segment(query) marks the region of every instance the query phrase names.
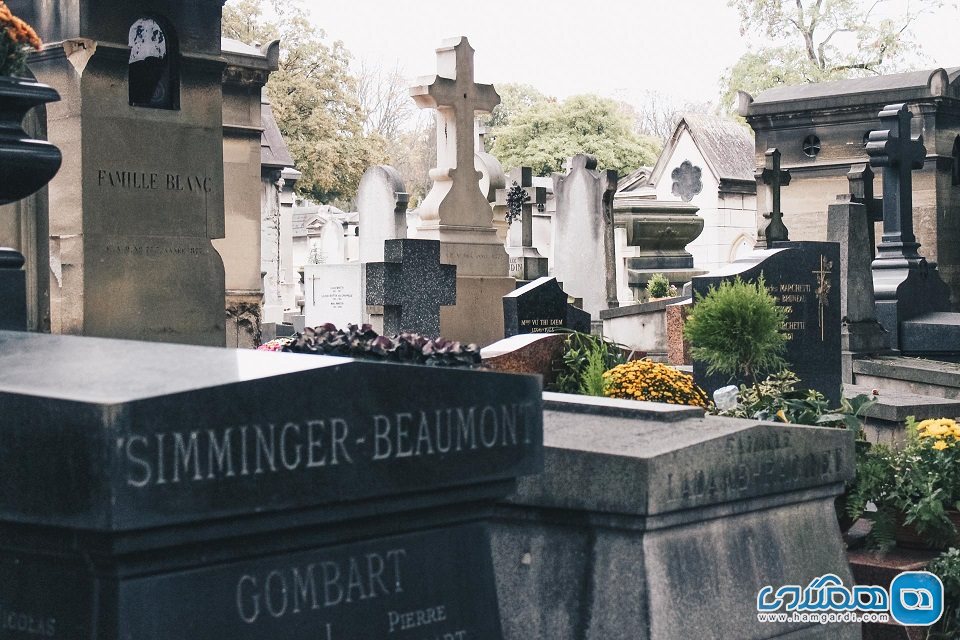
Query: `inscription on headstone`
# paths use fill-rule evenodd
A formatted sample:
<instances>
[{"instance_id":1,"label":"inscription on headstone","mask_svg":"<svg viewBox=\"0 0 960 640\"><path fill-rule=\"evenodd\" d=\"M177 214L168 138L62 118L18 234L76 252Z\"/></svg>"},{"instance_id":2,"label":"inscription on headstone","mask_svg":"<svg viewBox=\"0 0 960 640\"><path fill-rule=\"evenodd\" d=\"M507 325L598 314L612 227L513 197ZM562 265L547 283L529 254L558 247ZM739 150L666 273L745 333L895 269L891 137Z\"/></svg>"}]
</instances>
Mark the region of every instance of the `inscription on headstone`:
<instances>
[{"instance_id":1,"label":"inscription on headstone","mask_svg":"<svg viewBox=\"0 0 960 640\"><path fill-rule=\"evenodd\" d=\"M505 338L520 334L557 332L568 329L584 332L590 332L590 316L584 312L578 315L571 313L567 294L562 290L554 277L542 277L520 288L504 297Z\"/></svg>"},{"instance_id":2,"label":"inscription on headstone","mask_svg":"<svg viewBox=\"0 0 960 640\"><path fill-rule=\"evenodd\" d=\"M705 296L711 287L739 276L743 281L756 282L762 275L770 293L787 312L784 330L788 338L785 356L789 368L799 376L804 387L818 390L835 404L839 404L841 379L840 338L841 325L840 306L840 257L838 244L826 242L777 243L772 249L756 251L716 272L692 279L695 295ZM711 392L729 382L719 376L707 376L705 363L694 360L694 374L699 384Z\"/></svg>"}]
</instances>

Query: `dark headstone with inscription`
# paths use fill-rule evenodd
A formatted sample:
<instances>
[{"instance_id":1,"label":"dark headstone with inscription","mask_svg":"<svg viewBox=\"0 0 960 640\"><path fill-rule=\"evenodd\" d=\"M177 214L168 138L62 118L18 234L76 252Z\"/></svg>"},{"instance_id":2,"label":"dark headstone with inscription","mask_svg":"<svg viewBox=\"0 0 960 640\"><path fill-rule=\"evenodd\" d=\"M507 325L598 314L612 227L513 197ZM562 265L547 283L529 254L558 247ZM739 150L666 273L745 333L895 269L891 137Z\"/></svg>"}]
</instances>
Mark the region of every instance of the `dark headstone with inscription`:
<instances>
[{"instance_id":1,"label":"dark headstone with inscription","mask_svg":"<svg viewBox=\"0 0 960 640\"><path fill-rule=\"evenodd\" d=\"M221 346L225 343L225 279L223 262L212 241L225 236L223 165L224 152L222 84L226 63L221 54L221 0L168 0L159 3L142 0L77 0L51 3L34 0L10 0L10 9L34 25L47 46L28 61L35 78L55 88L63 98L46 110L48 139L63 151L63 168L49 186L50 299L52 332L59 333Z\"/></svg>"},{"instance_id":2,"label":"dark headstone with inscription","mask_svg":"<svg viewBox=\"0 0 960 640\"><path fill-rule=\"evenodd\" d=\"M555 277L541 277L519 288L503 297L505 325L505 337L533 333L549 333L566 329L590 333L590 317L588 313L574 307L568 303L569 297L560 287Z\"/></svg>"},{"instance_id":3,"label":"dark headstone with inscription","mask_svg":"<svg viewBox=\"0 0 960 640\"><path fill-rule=\"evenodd\" d=\"M172 638L193 640L437 638L455 640L501 638L491 560L482 510L514 489L516 476L538 472L542 463L542 413L539 381L534 377L356 361L348 359L0 332L0 639L39 636L102 640Z\"/></svg>"},{"instance_id":4,"label":"dark headstone with inscription","mask_svg":"<svg viewBox=\"0 0 960 640\"><path fill-rule=\"evenodd\" d=\"M778 242L771 249L757 250L717 271L693 279L694 297L707 295L710 288L738 277L744 281L755 282L762 276L770 292L788 312L785 328L788 339L785 357L789 368L799 376L803 387L820 391L836 406L840 402L841 378L840 252L838 244L829 242ZM694 377L709 393L731 382L725 376L706 374L707 363L694 359ZM748 381L734 380L739 383Z\"/></svg>"}]
</instances>

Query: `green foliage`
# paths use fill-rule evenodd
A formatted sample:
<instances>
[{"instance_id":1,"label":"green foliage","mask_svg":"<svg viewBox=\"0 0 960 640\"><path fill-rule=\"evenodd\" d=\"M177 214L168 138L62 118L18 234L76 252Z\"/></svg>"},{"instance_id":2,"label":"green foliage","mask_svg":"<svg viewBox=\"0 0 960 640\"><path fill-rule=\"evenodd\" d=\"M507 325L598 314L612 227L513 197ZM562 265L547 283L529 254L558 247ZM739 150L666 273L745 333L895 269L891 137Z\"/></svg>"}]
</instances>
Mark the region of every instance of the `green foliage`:
<instances>
[{"instance_id":1,"label":"green foliage","mask_svg":"<svg viewBox=\"0 0 960 640\"><path fill-rule=\"evenodd\" d=\"M919 62L920 45L913 39L910 27L918 15L942 6L943 0L920 0L906 5L903 11L894 11L887 0L865 3L855 0L834 0L825 3L821 0L728 0L728 5L739 12L742 36L753 36L753 46L727 73L723 81L724 90L723 105L730 105L738 89L752 94L782 84L796 84L894 72Z\"/></svg>"},{"instance_id":2,"label":"green foliage","mask_svg":"<svg viewBox=\"0 0 960 640\"><path fill-rule=\"evenodd\" d=\"M547 96L532 86L527 84L512 83L496 84L495 88L500 96L501 100L500 104L495 107L484 123L489 129L493 130L505 127L520 113L532 107L551 102L556 102L556 99Z\"/></svg>"},{"instance_id":3,"label":"green foliage","mask_svg":"<svg viewBox=\"0 0 960 640\"><path fill-rule=\"evenodd\" d=\"M752 382L761 374L782 369L786 364L782 356L786 349L786 337L782 330L786 317L786 312L769 293L762 276L757 282L744 282L738 277L733 281L724 281L717 287L712 287L706 296L699 296L684 327L684 336L690 342L692 356L707 363L709 375L717 373L735 378L739 376Z\"/></svg>"},{"instance_id":4,"label":"green foliage","mask_svg":"<svg viewBox=\"0 0 960 640\"><path fill-rule=\"evenodd\" d=\"M944 586L944 611L940 621L929 630L925 640L955 640L960 637L960 548L951 548L943 553L928 566L928 570L940 578Z\"/></svg>"},{"instance_id":5,"label":"green foliage","mask_svg":"<svg viewBox=\"0 0 960 640\"><path fill-rule=\"evenodd\" d=\"M667 277L659 272L651 276L647 283L646 288L647 292L651 298L659 298L666 297L670 291L670 283Z\"/></svg>"},{"instance_id":6,"label":"green foliage","mask_svg":"<svg viewBox=\"0 0 960 640\"><path fill-rule=\"evenodd\" d=\"M602 373L629 360L621 346L597 336L579 332L570 332L565 342L561 366L556 372L555 382L549 386L549 390L564 393L598 396L603 396L605 385Z\"/></svg>"},{"instance_id":7,"label":"green foliage","mask_svg":"<svg viewBox=\"0 0 960 640\"><path fill-rule=\"evenodd\" d=\"M876 506L873 527L867 541L874 549L885 550L893 546L895 529L899 523L911 526L930 546L937 547L957 540L957 532L947 512L960 509L960 429L953 420L928 420L918 423L912 417L907 419L907 437L904 445L893 449L875 444L867 455L858 460L856 485L848 500L848 509L851 517L858 517L864 513L867 503L871 502Z\"/></svg>"},{"instance_id":8,"label":"green foliage","mask_svg":"<svg viewBox=\"0 0 960 640\"><path fill-rule=\"evenodd\" d=\"M363 173L368 166L385 161L385 141L377 135L364 135L364 116L357 95L356 80L349 71L350 54L339 41L327 44L324 32L311 24L301 0L232 0L224 8L222 28L224 36L248 43L281 39L280 69L272 74L266 88L280 129L303 176L296 185L299 192L321 202L352 197Z\"/></svg>"},{"instance_id":9,"label":"green foliage","mask_svg":"<svg viewBox=\"0 0 960 640\"><path fill-rule=\"evenodd\" d=\"M644 165L651 165L656 159L661 147L659 140L638 135L632 130L632 125L616 101L592 95L573 96L563 102L542 102L511 116L509 123L493 132L496 138L490 152L506 167L531 166L535 175L545 175L562 171L566 159L580 153L596 155L600 167L616 170L622 175Z\"/></svg>"}]
</instances>

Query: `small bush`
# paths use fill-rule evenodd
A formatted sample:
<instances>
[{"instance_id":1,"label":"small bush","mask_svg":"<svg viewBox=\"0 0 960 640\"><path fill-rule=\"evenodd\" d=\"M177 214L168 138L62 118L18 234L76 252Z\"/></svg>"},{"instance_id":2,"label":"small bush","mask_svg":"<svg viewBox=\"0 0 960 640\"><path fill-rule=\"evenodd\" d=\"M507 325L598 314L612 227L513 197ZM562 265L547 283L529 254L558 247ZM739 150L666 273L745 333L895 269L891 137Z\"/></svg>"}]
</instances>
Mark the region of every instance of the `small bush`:
<instances>
[{"instance_id":1,"label":"small bush","mask_svg":"<svg viewBox=\"0 0 960 640\"><path fill-rule=\"evenodd\" d=\"M473 367L481 364L480 350L473 344L466 345L441 338L429 339L417 333L404 333L391 337L378 335L369 324L360 326L349 324L346 330L339 330L331 323L314 328L307 328L304 332L293 337L269 342L261 350L281 350L285 352L338 356L362 359L432 366L455 367Z\"/></svg>"},{"instance_id":2,"label":"small bush","mask_svg":"<svg viewBox=\"0 0 960 640\"><path fill-rule=\"evenodd\" d=\"M671 287L670 283L666 276L660 273L656 273L648 280L646 288L648 293L651 298L661 298L666 297L669 295Z\"/></svg>"},{"instance_id":3,"label":"small bush","mask_svg":"<svg viewBox=\"0 0 960 640\"><path fill-rule=\"evenodd\" d=\"M669 366L647 360L635 360L615 367L603 374L606 381L605 395L608 397L707 407L708 401L706 393L695 384L691 376Z\"/></svg>"},{"instance_id":4,"label":"small bush","mask_svg":"<svg viewBox=\"0 0 960 640\"><path fill-rule=\"evenodd\" d=\"M571 332L565 342L561 365L557 372L555 381L548 390L563 393L598 396L604 396L604 386L603 373L628 359L623 347L601 337L579 332Z\"/></svg>"},{"instance_id":5,"label":"small bush","mask_svg":"<svg viewBox=\"0 0 960 640\"><path fill-rule=\"evenodd\" d=\"M943 615L938 623L930 629L928 640L947 640L960 638L960 549L952 548L942 554L929 565L928 570L940 578L944 586L944 594L943 599L945 606Z\"/></svg>"},{"instance_id":6,"label":"small bush","mask_svg":"<svg viewBox=\"0 0 960 640\"><path fill-rule=\"evenodd\" d=\"M685 324L684 335L691 345L691 353L694 358L708 363L707 373L727 375L732 379L740 376L754 383L759 375L780 370L787 364L781 355L785 352L787 337L782 331L786 318L786 312L769 293L762 276L756 283L742 281L739 277L732 281L724 281L717 287L712 287L706 296L699 296Z\"/></svg>"}]
</instances>

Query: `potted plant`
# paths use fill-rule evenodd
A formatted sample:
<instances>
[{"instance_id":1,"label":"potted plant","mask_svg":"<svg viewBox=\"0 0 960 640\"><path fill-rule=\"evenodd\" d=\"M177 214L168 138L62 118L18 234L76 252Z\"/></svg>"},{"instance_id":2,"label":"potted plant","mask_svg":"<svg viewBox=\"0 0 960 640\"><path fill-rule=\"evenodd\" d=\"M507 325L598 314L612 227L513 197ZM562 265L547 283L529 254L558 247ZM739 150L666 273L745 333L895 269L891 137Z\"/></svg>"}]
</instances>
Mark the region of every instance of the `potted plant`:
<instances>
[{"instance_id":1,"label":"potted plant","mask_svg":"<svg viewBox=\"0 0 960 640\"><path fill-rule=\"evenodd\" d=\"M901 446L894 448L877 445L858 462L858 485L849 505L851 515L856 516L864 512L868 503L876 505L869 541L874 548L884 550L894 546L944 549L960 543L960 436L960 425L956 420L944 418L918 421L908 417L906 442Z\"/></svg>"},{"instance_id":2,"label":"potted plant","mask_svg":"<svg viewBox=\"0 0 960 640\"><path fill-rule=\"evenodd\" d=\"M30 51L41 49L41 42L32 28L13 14L4 2L0 0L0 205L7 204L28 196L41 188L56 174L61 162L61 153L53 144L31 139L22 128L23 117L34 107L59 100L59 94L52 88L23 77L26 72L26 59Z\"/></svg>"}]
</instances>

